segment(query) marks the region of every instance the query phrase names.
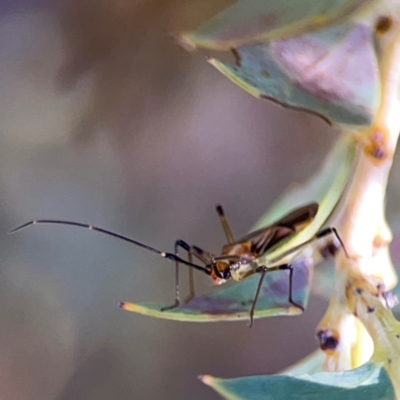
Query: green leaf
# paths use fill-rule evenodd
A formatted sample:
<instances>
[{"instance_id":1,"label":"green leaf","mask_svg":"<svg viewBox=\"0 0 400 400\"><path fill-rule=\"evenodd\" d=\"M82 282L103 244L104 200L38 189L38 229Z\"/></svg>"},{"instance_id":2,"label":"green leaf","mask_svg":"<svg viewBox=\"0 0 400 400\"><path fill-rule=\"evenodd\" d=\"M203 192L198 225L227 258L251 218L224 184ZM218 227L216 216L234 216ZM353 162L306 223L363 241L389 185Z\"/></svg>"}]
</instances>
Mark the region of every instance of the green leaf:
<instances>
[{"instance_id":1,"label":"green leaf","mask_svg":"<svg viewBox=\"0 0 400 400\"><path fill-rule=\"evenodd\" d=\"M232 65L212 58L208 61L223 74L240 87L256 97L269 99L289 107L306 111L316 114L328 121L339 124L358 125L370 125L380 102L380 78L373 34L368 26L361 24L353 24L349 23L287 39L259 45L240 47L236 50L238 65Z\"/></svg>"},{"instance_id":2,"label":"green leaf","mask_svg":"<svg viewBox=\"0 0 400 400\"><path fill-rule=\"evenodd\" d=\"M308 227L272 250L265 258L275 258L287 250L311 238L322 226L330 215L339 200L351 173L355 155L355 140L347 133L343 133L329 155L321 169L306 185L289 189L270 209L259 221L254 228L266 226L279 219L291 209L315 201L319 203L319 210L315 219ZM240 282L230 282L215 288L209 293L196 297L189 302L173 309L161 311L165 304L149 303L122 303L122 307L126 310L150 316L167 319L186 321L204 322L209 321L235 321L249 318L249 311L254 298L259 278L258 274L247 278ZM295 315L301 313L300 309L293 306L288 302L289 286L288 271L275 271L267 274L265 278L255 312L254 318L259 318L280 315ZM307 259L297 255L292 262L294 268L293 289L293 299L305 308L308 301L309 291L313 270L313 264Z\"/></svg>"},{"instance_id":3,"label":"green leaf","mask_svg":"<svg viewBox=\"0 0 400 400\"><path fill-rule=\"evenodd\" d=\"M281 374L288 375L293 375L314 374L321 371L325 356L324 352L318 349L313 352L301 360L292 365L281 372Z\"/></svg>"},{"instance_id":4,"label":"green leaf","mask_svg":"<svg viewBox=\"0 0 400 400\"><path fill-rule=\"evenodd\" d=\"M205 295L197 296L187 303L179 307L168 310L160 311L166 304L148 303L122 303L123 309L150 316L166 319L199 322L249 320L249 311L253 301L260 277L258 274L249 277L240 282L230 282L216 288ZM296 315L301 313L300 309L290 304L288 300L289 288L289 276L288 271L274 271L266 274L255 311L254 318L282 315ZM312 274L312 265L300 257L293 261L294 270L293 289L293 300L304 307L307 305Z\"/></svg>"},{"instance_id":5,"label":"green leaf","mask_svg":"<svg viewBox=\"0 0 400 400\"><path fill-rule=\"evenodd\" d=\"M179 39L184 46L192 49L198 47L220 50L227 50L248 44L258 43L290 37L330 25L339 23L361 8L374 4L373 0L286 0L241 0L217 15L201 27L195 31L182 33Z\"/></svg>"},{"instance_id":6,"label":"green leaf","mask_svg":"<svg viewBox=\"0 0 400 400\"><path fill-rule=\"evenodd\" d=\"M355 399L370 400L395 400L395 394L390 380L382 364L374 364L370 363L356 369L342 372L322 372L311 375L292 376L288 375L257 376L232 379L225 379L215 378L207 375L200 378L204 383L210 386L224 398L235 400L285 400L290 399L303 400L351 400Z\"/></svg>"},{"instance_id":7,"label":"green leaf","mask_svg":"<svg viewBox=\"0 0 400 400\"><path fill-rule=\"evenodd\" d=\"M313 279L313 284L311 288L311 293L317 296L326 300L329 300L331 297L333 289L332 283L335 278L335 274L334 261L332 260L326 267L324 264L324 268L319 268L315 269Z\"/></svg>"},{"instance_id":8,"label":"green leaf","mask_svg":"<svg viewBox=\"0 0 400 400\"><path fill-rule=\"evenodd\" d=\"M307 182L304 184L293 185L277 199L277 200L264 214L253 227L252 231L268 225L282 217L289 210L311 202L317 202L319 205L318 213L312 223L305 229L301 231L296 235L291 237L285 242L280 242L280 245L268 253L268 258L272 259L277 257L288 250L313 237L327 221L340 199L348 181L353 168L356 155L356 144L352 135L347 132L343 132L328 155L319 171Z\"/></svg>"}]
</instances>

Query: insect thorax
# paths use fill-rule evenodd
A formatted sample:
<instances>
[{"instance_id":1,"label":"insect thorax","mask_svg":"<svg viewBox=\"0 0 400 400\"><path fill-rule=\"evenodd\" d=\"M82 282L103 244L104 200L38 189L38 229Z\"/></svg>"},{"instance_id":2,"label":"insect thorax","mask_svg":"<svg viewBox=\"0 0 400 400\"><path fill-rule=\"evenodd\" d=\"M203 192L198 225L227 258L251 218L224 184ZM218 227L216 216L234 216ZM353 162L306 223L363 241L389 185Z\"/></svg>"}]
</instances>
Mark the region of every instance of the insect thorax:
<instances>
[{"instance_id":1,"label":"insect thorax","mask_svg":"<svg viewBox=\"0 0 400 400\"><path fill-rule=\"evenodd\" d=\"M230 265L230 270L231 276L235 281L239 281L255 273L258 266L255 257L251 253L247 253L242 255L239 261Z\"/></svg>"},{"instance_id":2,"label":"insect thorax","mask_svg":"<svg viewBox=\"0 0 400 400\"><path fill-rule=\"evenodd\" d=\"M230 278L231 278L237 281L241 280L254 273L258 265L255 262L255 258L251 251L252 242L244 242L240 243L236 243L228 244L223 247L221 257L226 256L226 260L217 261L216 267L221 276L225 272L229 271ZM220 278L213 277L215 283L220 284L226 281Z\"/></svg>"}]
</instances>

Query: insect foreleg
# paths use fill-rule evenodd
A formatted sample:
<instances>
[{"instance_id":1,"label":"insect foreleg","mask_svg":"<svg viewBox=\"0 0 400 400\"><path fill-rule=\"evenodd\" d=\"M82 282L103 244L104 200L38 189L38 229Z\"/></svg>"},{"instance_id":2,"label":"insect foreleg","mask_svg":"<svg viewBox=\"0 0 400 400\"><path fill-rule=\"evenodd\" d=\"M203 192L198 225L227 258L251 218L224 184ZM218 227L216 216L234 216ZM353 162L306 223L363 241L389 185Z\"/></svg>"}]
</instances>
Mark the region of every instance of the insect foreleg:
<instances>
[{"instance_id":1,"label":"insect foreleg","mask_svg":"<svg viewBox=\"0 0 400 400\"><path fill-rule=\"evenodd\" d=\"M180 292L179 263L180 265L179 248L187 251L188 257L188 263L192 264L193 255L201 261L205 263L204 257L198 254L198 252L194 251L192 247L183 240L176 240L174 247L176 259L175 264L175 301L173 305L162 308L161 311L169 310L178 307L181 303ZM189 268L189 296L185 299L185 303L191 300L195 295L194 281L193 268ZM205 270L206 273L206 267Z\"/></svg>"},{"instance_id":2,"label":"insect foreleg","mask_svg":"<svg viewBox=\"0 0 400 400\"><path fill-rule=\"evenodd\" d=\"M195 245L193 245L191 246L192 250L192 254L195 256L206 265L210 264L212 260L213 256L214 257L212 253L209 252L202 249Z\"/></svg>"}]
</instances>

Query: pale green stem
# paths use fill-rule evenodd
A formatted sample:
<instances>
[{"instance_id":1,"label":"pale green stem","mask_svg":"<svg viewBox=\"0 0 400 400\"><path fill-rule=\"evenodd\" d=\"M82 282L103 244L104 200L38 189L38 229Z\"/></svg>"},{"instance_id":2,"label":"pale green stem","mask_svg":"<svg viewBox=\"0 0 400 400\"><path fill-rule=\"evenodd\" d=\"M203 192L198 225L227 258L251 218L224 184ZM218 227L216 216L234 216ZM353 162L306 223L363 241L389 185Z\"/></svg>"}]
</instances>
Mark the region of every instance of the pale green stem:
<instances>
[{"instance_id":1,"label":"pale green stem","mask_svg":"<svg viewBox=\"0 0 400 400\"><path fill-rule=\"evenodd\" d=\"M335 285L329 308L317 329L328 329L337 334L339 339L339 345L336 350L326 351L324 370L338 370L353 368L368 360L373 350L371 341L356 322L348 306L345 292L354 279L363 279L368 282L372 282L376 276L381 279L388 289L393 288L397 281L388 250L392 236L385 219L385 195L387 183L400 130L400 101L399 97L400 77L400 1L388 1L378 15L387 15L393 20L393 25L380 39L381 52L380 61L380 68L382 87L382 97L380 107L373 123L367 130L352 131L360 144L360 157L351 183L338 216L334 223L340 234L351 257L349 261L342 256L337 258L337 271ZM373 12L376 19L377 8Z\"/></svg>"}]
</instances>

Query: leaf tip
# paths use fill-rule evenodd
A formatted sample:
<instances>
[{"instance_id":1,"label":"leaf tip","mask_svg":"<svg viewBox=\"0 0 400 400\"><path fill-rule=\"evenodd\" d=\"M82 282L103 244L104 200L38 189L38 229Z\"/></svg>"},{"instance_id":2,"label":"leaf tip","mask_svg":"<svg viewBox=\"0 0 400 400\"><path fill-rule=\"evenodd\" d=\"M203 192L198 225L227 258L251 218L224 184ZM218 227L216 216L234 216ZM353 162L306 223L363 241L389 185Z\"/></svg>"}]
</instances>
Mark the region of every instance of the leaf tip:
<instances>
[{"instance_id":1,"label":"leaf tip","mask_svg":"<svg viewBox=\"0 0 400 400\"><path fill-rule=\"evenodd\" d=\"M137 306L135 304L126 302L119 302L117 303L119 307L127 311L136 312L137 312Z\"/></svg>"},{"instance_id":2,"label":"leaf tip","mask_svg":"<svg viewBox=\"0 0 400 400\"><path fill-rule=\"evenodd\" d=\"M191 40L191 36L189 32L182 32L184 33L175 34L171 34L171 36L175 42L176 43L187 51L192 52L196 50L196 45L192 39Z\"/></svg>"},{"instance_id":3,"label":"leaf tip","mask_svg":"<svg viewBox=\"0 0 400 400\"><path fill-rule=\"evenodd\" d=\"M213 377L209 375L199 375L198 378L201 382L209 386L212 386Z\"/></svg>"}]
</instances>

